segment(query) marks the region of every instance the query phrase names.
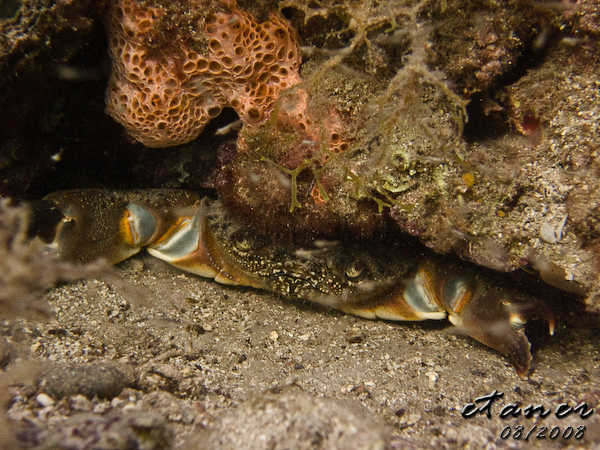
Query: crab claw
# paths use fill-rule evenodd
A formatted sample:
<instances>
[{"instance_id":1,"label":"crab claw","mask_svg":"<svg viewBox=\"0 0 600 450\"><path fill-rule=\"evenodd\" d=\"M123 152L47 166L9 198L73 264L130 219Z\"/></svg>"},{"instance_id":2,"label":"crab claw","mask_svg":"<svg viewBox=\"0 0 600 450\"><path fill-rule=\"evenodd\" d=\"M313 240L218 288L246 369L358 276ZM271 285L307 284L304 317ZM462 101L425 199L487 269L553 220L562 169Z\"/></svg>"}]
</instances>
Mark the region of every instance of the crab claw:
<instances>
[{"instance_id":1,"label":"crab claw","mask_svg":"<svg viewBox=\"0 0 600 450\"><path fill-rule=\"evenodd\" d=\"M225 250L215 237L208 223L207 216L210 207L206 199L201 200L197 194L178 190L142 190L127 192L118 192L96 189L82 189L55 192L45 197L34 209L35 229L32 233L46 243L48 248L54 250L59 259L85 263L101 257L111 264L120 262L146 248L150 254L184 270L227 284L236 284L264 288L264 283L240 270L230 261Z\"/></svg>"},{"instance_id":2,"label":"crab claw","mask_svg":"<svg viewBox=\"0 0 600 450\"><path fill-rule=\"evenodd\" d=\"M174 228L157 240L148 245L147 250L151 255L181 269L207 278L211 278L222 284L251 286L257 288L267 288L261 280L246 273L238 268L229 258L223 246L215 236L209 225L208 218L209 206L207 200L203 199L195 205L193 215L186 218Z\"/></svg>"},{"instance_id":3,"label":"crab claw","mask_svg":"<svg viewBox=\"0 0 600 450\"><path fill-rule=\"evenodd\" d=\"M532 358L530 349L531 345L524 332L523 328L528 318L542 310L549 325L550 334L554 333L554 319L549 309L542 307L538 301L517 302L508 298L517 298L506 288L492 285L482 278L471 279L463 276L454 276L442 280L438 286L439 297L442 301L448 313L448 320L461 331L480 342L504 354L515 368L517 373L521 379L527 379Z\"/></svg>"},{"instance_id":4,"label":"crab claw","mask_svg":"<svg viewBox=\"0 0 600 450\"><path fill-rule=\"evenodd\" d=\"M48 195L34 208L34 216L52 216L54 220L44 227L39 226L35 232L60 259L84 263L102 257L111 264L115 264L139 252L141 248L157 240L166 234L193 213L193 206L199 199L196 194L183 191L135 191L128 193L120 193L97 189L84 189L80 190L60 191ZM36 221L41 222L42 217Z\"/></svg>"}]
</instances>

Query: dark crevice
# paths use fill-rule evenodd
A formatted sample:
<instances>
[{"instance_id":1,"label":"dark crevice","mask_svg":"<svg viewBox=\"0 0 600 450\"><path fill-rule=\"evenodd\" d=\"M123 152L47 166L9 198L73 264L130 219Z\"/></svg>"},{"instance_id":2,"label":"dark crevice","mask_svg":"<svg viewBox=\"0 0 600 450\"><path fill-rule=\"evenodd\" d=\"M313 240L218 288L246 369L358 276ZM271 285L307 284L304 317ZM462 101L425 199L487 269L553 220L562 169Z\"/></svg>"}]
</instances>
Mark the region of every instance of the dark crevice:
<instances>
[{"instance_id":1,"label":"dark crevice","mask_svg":"<svg viewBox=\"0 0 600 450\"><path fill-rule=\"evenodd\" d=\"M561 36L555 35L544 38L544 45L540 46L535 37L526 46L521 56L513 67L496 80L495 84L490 89L472 96L467 106L468 122L464 128L464 136L466 141L470 143L498 138L511 130L507 112L504 108L503 101L503 92L505 88L517 82L530 71L540 66L545 60L550 49L555 48Z\"/></svg>"}]
</instances>

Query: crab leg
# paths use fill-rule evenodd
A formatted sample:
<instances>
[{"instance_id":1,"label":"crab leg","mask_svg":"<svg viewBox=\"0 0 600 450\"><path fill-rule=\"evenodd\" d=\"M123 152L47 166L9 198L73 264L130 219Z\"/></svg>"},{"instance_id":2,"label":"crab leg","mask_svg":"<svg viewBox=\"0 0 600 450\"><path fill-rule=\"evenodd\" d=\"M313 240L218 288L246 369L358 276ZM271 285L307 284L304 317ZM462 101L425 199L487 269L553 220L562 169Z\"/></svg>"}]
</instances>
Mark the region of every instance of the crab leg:
<instances>
[{"instance_id":1,"label":"crab leg","mask_svg":"<svg viewBox=\"0 0 600 450\"><path fill-rule=\"evenodd\" d=\"M204 277L213 278L220 283L246 285L260 288L264 287L260 282L235 269L220 252L206 224L206 200L201 200L197 194L178 190L144 190L128 192L116 192L92 189L53 192L43 199L43 205L37 204L37 211L47 211L53 208L59 211L61 215L48 244L48 248L55 250L58 258L83 263L102 257L111 264L116 264L137 253L145 247L150 254L175 266Z\"/></svg>"},{"instance_id":2,"label":"crab leg","mask_svg":"<svg viewBox=\"0 0 600 450\"><path fill-rule=\"evenodd\" d=\"M523 311L539 306L534 298L516 302L517 293L506 287L500 287L481 273L472 276L470 267L416 250L397 240L370 243L347 241L314 243L309 249L281 246L254 234L251 229L227 216L218 202L211 202L193 193L175 190L144 190L128 192L113 192L102 190L58 191L47 196L36 211L55 211L49 226L52 230L37 231L61 259L85 262L102 257L114 265L145 248L152 255L186 271L227 284L250 286L268 290L289 297L302 298L366 318L403 321L438 320L446 318L462 332L507 356L521 378L526 378L531 362L530 344L522 330L527 317ZM548 321L552 333L554 325L552 317L542 308L537 308Z\"/></svg>"}]
</instances>

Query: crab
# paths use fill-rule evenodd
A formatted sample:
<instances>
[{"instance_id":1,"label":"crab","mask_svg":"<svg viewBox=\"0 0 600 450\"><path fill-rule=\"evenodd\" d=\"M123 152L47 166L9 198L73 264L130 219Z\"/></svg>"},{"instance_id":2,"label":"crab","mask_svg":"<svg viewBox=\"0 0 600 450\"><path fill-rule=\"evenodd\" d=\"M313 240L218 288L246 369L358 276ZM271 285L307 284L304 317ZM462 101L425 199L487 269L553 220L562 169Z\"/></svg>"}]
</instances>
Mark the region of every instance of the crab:
<instances>
[{"instance_id":1,"label":"crab","mask_svg":"<svg viewBox=\"0 0 600 450\"><path fill-rule=\"evenodd\" d=\"M224 284L247 286L270 291L285 297L303 299L365 318L397 321L448 320L462 332L505 355L521 378L527 378L531 361L530 345L522 327L531 316L540 315L548 321L550 333L554 331L554 318L539 302L497 282L494 277L461 262L445 259L392 234L368 241L353 240L317 241L283 245L261 236L251 227L233 218L218 200L203 198L193 192L178 190L143 190L120 192L97 189L82 189L50 193L36 206L34 214L52 219L46 223L44 232L38 231L38 237L59 259L86 263L101 257L114 265L145 249L149 254L183 270Z\"/></svg>"}]
</instances>

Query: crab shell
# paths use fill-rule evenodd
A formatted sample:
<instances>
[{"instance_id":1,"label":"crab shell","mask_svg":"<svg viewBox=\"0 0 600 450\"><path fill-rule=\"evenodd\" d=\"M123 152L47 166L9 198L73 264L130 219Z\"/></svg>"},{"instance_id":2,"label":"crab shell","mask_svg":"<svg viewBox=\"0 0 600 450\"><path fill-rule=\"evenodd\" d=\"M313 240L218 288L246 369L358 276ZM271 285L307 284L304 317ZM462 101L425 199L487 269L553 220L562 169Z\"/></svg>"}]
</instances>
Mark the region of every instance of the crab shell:
<instances>
[{"instance_id":1,"label":"crab shell","mask_svg":"<svg viewBox=\"0 0 600 450\"><path fill-rule=\"evenodd\" d=\"M251 228L237 222L227 215L219 202L201 198L195 193L176 190L145 190L122 192L90 189L54 192L46 197L36 211L56 210L58 221L46 223L43 235L49 248L54 250L59 258L84 263L100 257L114 265L144 249L152 255L186 271L226 284L247 286L268 290L287 297L301 298L366 318L400 321L440 320L446 318L462 332L507 356L521 378L527 378L531 361L530 344L522 329L534 302L518 303L510 289L493 284L470 266L442 259L394 238L385 238L377 242L337 241L318 241L302 246L283 246L256 235ZM554 325L551 314L544 311L552 334Z\"/></svg>"}]
</instances>

